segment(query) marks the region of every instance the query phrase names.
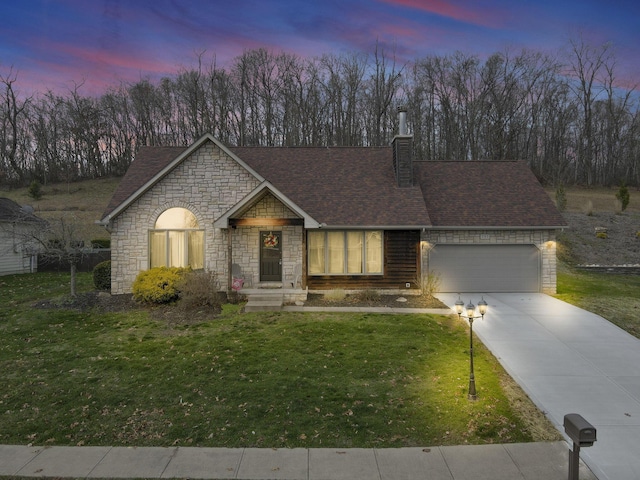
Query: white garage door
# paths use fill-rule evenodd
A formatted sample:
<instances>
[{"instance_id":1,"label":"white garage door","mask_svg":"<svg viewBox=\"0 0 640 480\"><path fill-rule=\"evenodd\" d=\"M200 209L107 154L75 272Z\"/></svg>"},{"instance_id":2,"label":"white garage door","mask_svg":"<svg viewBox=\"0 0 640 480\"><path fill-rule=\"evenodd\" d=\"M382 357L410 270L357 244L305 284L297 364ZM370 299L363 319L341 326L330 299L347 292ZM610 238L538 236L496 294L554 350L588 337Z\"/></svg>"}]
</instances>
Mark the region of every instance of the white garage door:
<instances>
[{"instance_id":1,"label":"white garage door","mask_svg":"<svg viewBox=\"0 0 640 480\"><path fill-rule=\"evenodd\" d=\"M439 291L446 292L540 292L540 251L533 245L436 245L429 253L429 271L440 275L441 282Z\"/></svg>"}]
</instances>

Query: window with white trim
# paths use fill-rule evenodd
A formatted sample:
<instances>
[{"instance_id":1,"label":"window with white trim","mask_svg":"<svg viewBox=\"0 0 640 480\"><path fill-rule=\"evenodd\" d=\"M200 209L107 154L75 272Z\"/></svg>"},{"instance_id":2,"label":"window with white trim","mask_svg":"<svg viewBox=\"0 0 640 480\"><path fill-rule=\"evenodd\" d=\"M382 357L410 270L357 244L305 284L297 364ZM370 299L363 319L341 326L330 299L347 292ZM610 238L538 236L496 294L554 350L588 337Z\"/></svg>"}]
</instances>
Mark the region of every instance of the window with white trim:
<instances>
[{"instance_id":1,"label":"window with white trim","mask_svg":"<svg viewBox=\"0 0 640 480\"><path fill-rule=\"evenodd\" d=\"M307 235L308 271L309 275L378 275L383 273L383 231L332 231L326 230L324 231L309 231Z\"/></svg>"},{"instance_id":2,"label":"window with white trim","mask_svg":"<svg viewBox=\"0 0 640 480\"><path fill-rule=\"evenodd\" d=\"M155 228L149 232L149 262L150 268L163 266L172 267L184 267L189 266L194 269L202 269L204 265L204 230L200 229L195 215L188 209L178 207L165 210L158 218L155 224Z\"/></svg>"}]
</instances>

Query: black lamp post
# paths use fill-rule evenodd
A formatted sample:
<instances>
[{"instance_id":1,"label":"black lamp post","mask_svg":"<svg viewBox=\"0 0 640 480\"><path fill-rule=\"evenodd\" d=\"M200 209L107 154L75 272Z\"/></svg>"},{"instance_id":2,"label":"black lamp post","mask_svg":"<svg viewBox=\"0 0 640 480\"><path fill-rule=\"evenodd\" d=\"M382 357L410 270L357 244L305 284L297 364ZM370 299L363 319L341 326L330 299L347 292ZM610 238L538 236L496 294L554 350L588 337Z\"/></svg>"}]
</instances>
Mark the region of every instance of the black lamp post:
<instances>
[{"instance_id":1,"label":"black lamp post","mask_svg":"<svg viewBox=\"0 0 640 480\"><path fill-rule=\"evenodd\" d=\"M477 399L474 370L473 355L473 321L477 318L483 318L487 311L488 305L483 298L478 303L478 310L480 315L475 315L475 305L470 302L465 308L464 303L459 296L458 300L455 303L455 308L456 312L460 318L464 318L469 321L470 329L470 375L468 399L473 400ZM462 313L466 310L465 314Z\"/></svg>"}]
</instances>

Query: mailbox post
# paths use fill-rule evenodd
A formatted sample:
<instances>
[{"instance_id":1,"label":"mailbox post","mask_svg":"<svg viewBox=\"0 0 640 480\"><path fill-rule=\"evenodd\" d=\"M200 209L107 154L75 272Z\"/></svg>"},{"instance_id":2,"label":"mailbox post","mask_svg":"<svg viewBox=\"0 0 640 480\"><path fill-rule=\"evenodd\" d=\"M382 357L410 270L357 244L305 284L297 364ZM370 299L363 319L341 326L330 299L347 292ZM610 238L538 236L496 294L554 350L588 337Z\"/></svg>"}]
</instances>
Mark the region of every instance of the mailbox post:
<instances>
[{"instance_id":1,"label":"mailbox post","mask_svg":"<svg viewBox=\"0 0 640 480\"><path fill-rule=\"evenodd\" d=\"M591 447L596 440L596 428L588 422L580 415L574 413L564 415L564 425L565 431L573 442L573 448L569 453L569 480L579 480L579 469L580 447Z\"/></svg>"}]
</instances>

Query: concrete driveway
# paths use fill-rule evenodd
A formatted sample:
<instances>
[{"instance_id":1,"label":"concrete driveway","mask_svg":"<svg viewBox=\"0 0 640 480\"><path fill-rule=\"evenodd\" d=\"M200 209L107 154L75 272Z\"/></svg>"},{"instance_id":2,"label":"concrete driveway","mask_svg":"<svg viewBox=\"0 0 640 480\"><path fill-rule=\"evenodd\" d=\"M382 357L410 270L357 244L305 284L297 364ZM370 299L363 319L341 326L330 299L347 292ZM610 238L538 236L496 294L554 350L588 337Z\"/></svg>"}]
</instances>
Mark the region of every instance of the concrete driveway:
<instances>
[{"instance_id":1,"label":"concrete driveway","mask_svg":"<svg viewBox=\"0 0 640 480\"><path fill-rule=\"evenodd\" d=\"M557 428L564 434L563 421L566 413L578 413L597 428L597 440L593 447L581 448L581 457L600 480L640 480L640 341L601 317L543 294L483 294L490 310L483 321L474 321L474 332ZM452 308L459 294L438 294L441 300ZM460 294L466 305L471 300L475 305L481 298L481 294ZM483 378L476 378L476 383L479 389Z\"/></svg>"}]
</instances>

